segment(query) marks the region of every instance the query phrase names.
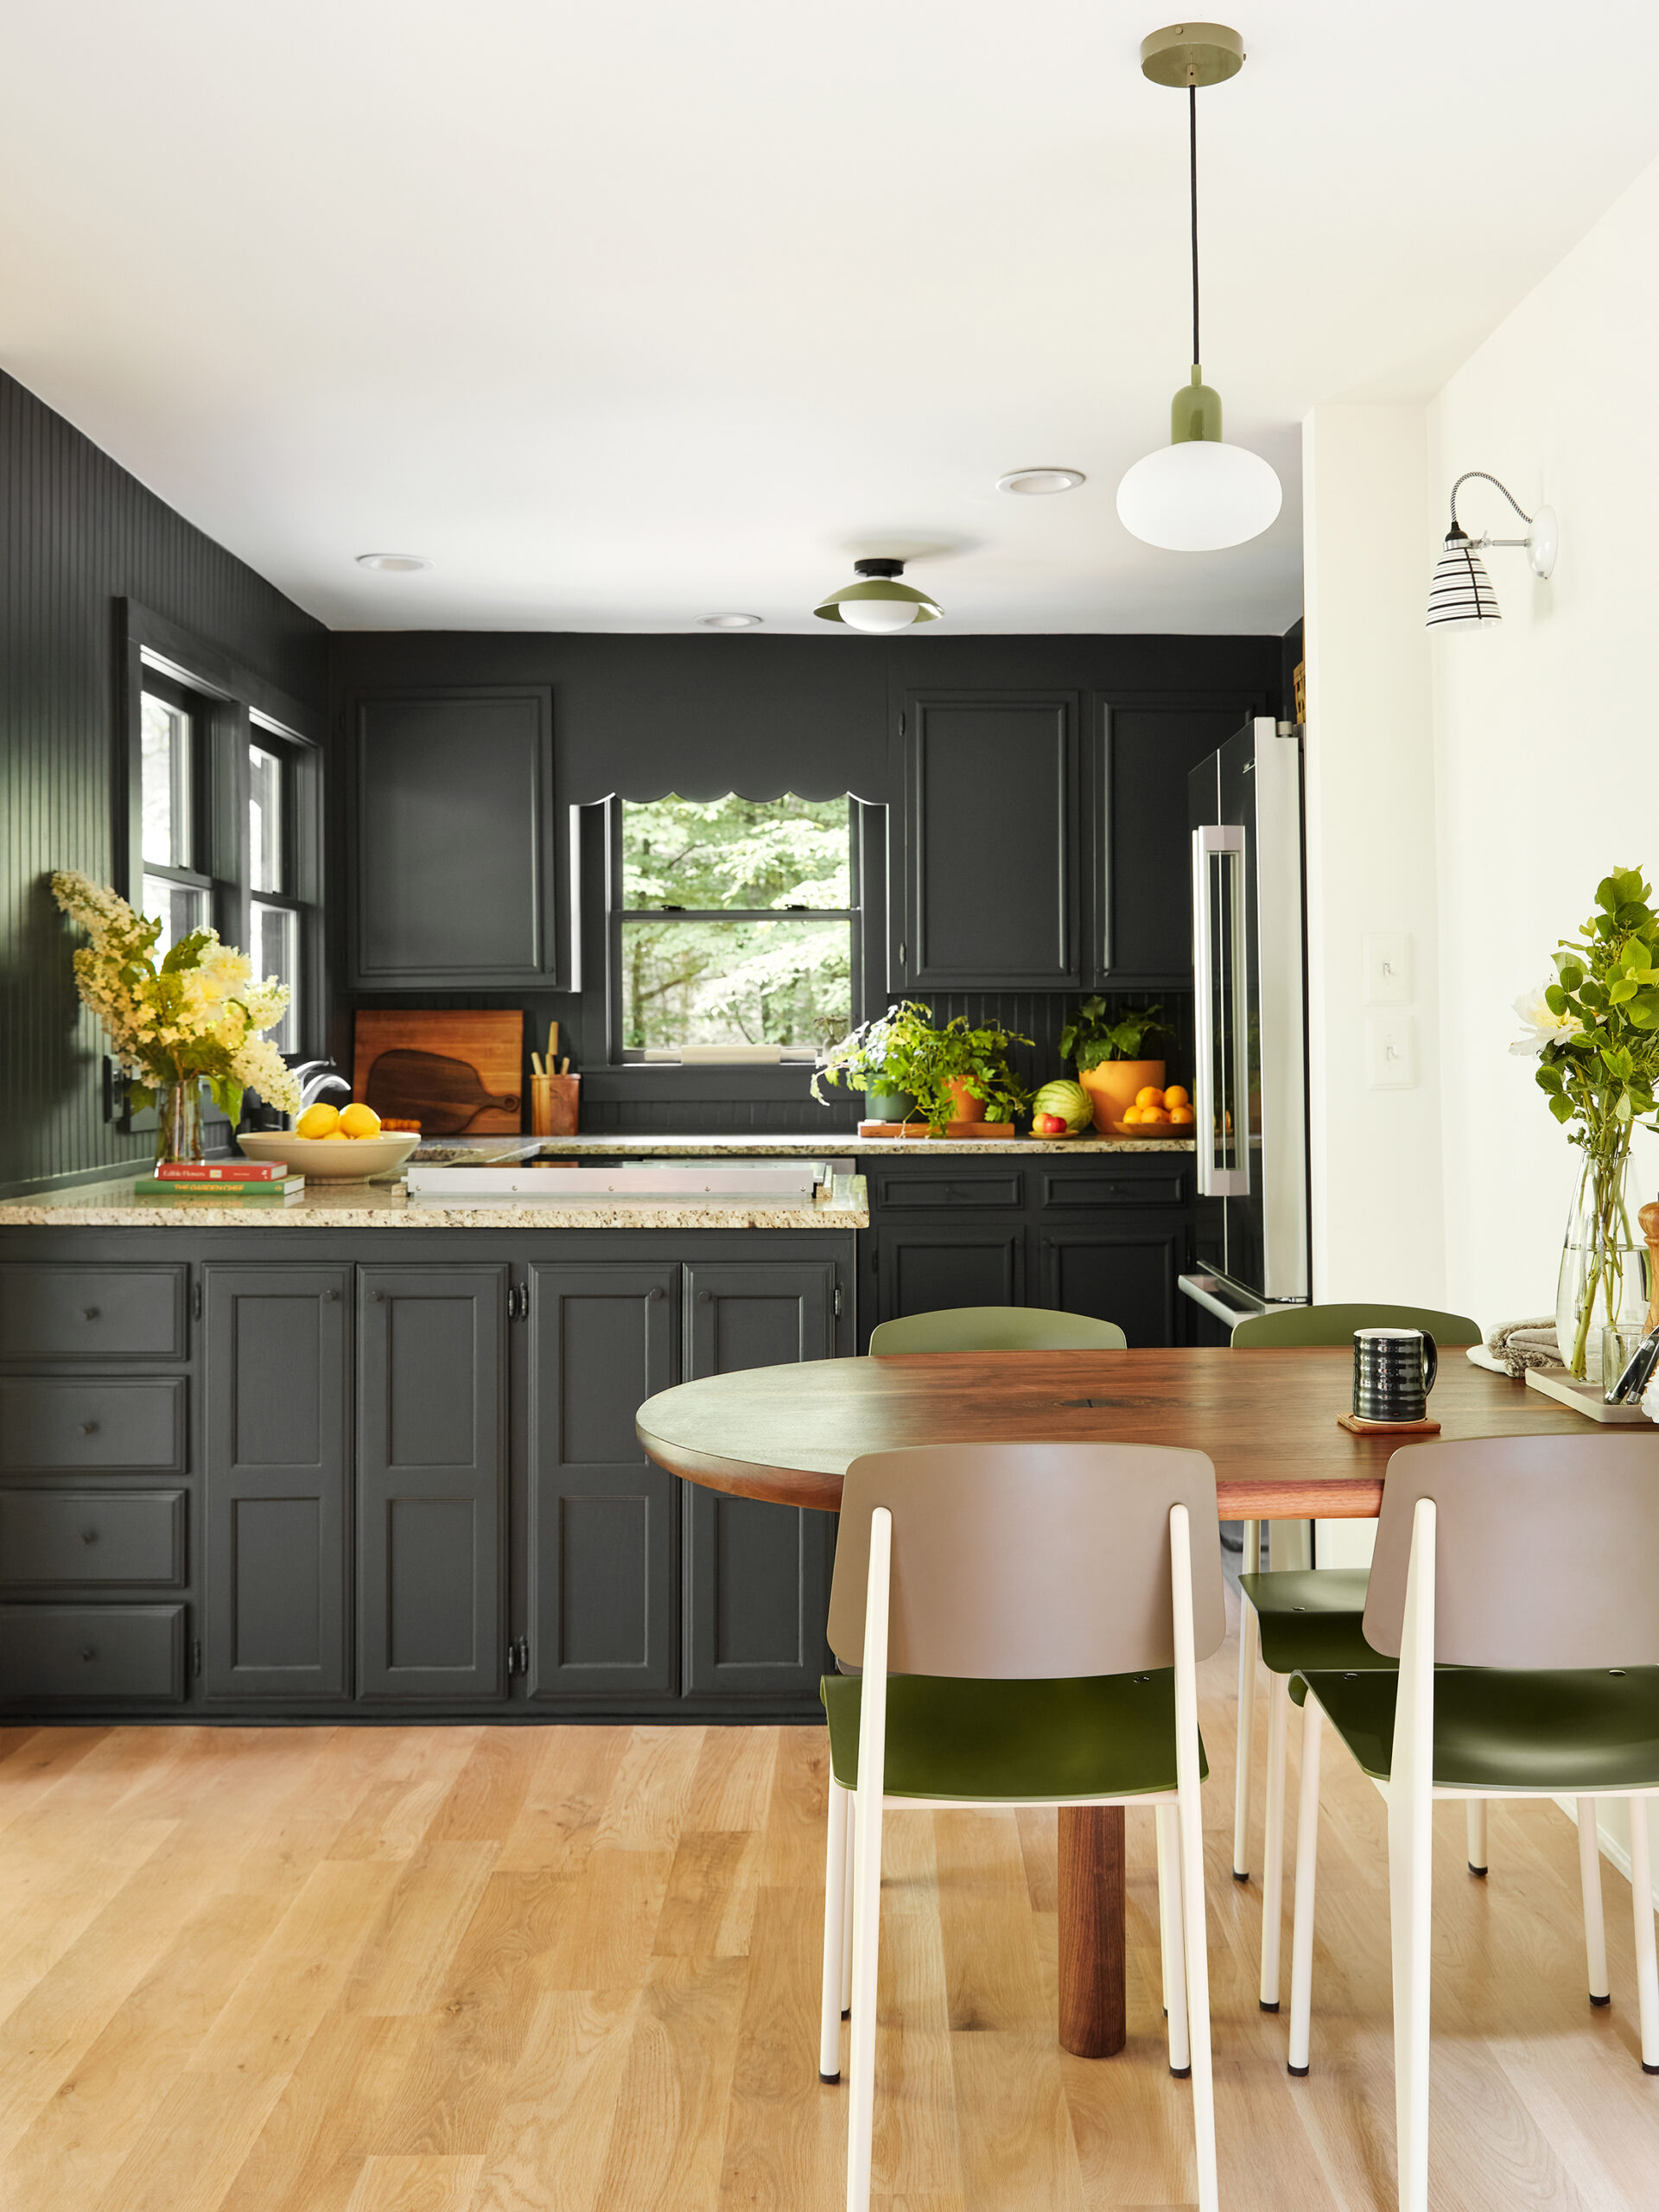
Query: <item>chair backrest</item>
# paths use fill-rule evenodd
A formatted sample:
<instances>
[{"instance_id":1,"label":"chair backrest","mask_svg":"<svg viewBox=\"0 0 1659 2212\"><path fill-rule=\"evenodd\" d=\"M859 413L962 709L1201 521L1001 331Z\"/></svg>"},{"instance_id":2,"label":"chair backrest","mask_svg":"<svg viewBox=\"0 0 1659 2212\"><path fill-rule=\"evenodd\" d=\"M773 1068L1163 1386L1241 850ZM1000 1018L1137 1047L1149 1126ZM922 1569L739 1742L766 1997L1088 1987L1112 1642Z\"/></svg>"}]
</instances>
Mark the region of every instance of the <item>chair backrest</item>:
<instances>
[{"instance_id":1,"label":"chair backrest","mask_svg":"<svg viewBox=\"0 0 1659 2212\"><path fill-rule=\"evenodd\" d=\"M1015 1350L1042 1351L1126 1349L1127 1338L1118 1325L1090 1317L1052 1310L1001 1306L980 1306L940 1310L879 1323L870 1334L869 1352L874 1356L935 1352Z\"/></svg>"},{"instance_id":2,"label":"chair backrest","mask_svg":"<svg viewBox=\"0 0 1659 2212\"><path fill-rule=\"evenodd\" d=\"M1252 1349L1327 1346L1348 1344L1357 1328L1389 1327L1422 1330L1435 1339L1437 1346L1473 1344L1482 1341L1483 1331L1470 1317L1430 1309L1371 1302L1354 1302L1282 1307L1244 1319L1235 1325L1230 1340L1232 1349Z\"/></svg>"},{"instance_id":3,"label":"chair backrest","mask_svg":"<svg viewBox=\"0 0 1659 2212\"><path fill-rule=\"evenodd\" d=\"M1437 1663L1515 1669L1632 1667L1659 1664L1659 1433L1617 1431L1600 1434L1496 1437L1423 1444L1397 1450L1389 1462L1363 1622L1365 1640L1378 1652L1400 1656L1414 1514L1419 1498L1432 1498L1436 1508L1434 1656Z\"/></svg>"},{"instance_id":4,"label":"chair backrest","mask_svg":"<svg viewBox=\"0 0 1659 2212\"><path fill-rule=\"evenodd\" d=\"M827 1633L839 1659L862 1661L871 1515L884 1505L893 1517L887 1665L893 1672L976 1679L1058 1679L1131 1672L1174 1664L1170 1509L1185 1504L1190 1522L1196 1656L1209 1656L1224 1639L1224 1617L1214 1466L1197 1450L1096 1442L940 1443L935 1446L861 1456L846 1471Z\"/></svg>"}]
</instances>

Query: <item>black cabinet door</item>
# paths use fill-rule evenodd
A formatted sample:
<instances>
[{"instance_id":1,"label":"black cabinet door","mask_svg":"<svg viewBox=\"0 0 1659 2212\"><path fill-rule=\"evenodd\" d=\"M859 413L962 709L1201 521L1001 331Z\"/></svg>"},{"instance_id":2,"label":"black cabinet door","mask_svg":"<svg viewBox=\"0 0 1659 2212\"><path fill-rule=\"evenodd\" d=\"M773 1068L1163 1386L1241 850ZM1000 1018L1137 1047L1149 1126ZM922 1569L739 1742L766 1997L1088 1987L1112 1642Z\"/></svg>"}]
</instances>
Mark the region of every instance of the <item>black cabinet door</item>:
<instances>
[{"instance_id":1,"label":"black cabinet door","mask_svg":"<svg viewBox=\"0 0 1659 2212\"><path fill-rule=\"evenodd\" d=\"M876 1242L879 1319L885 1320L918 1313L969 1306L1024 1304L1026 1230L1021 1222L942 1217L894 1224L883 1219Z\"/></svg>"},{"instance_id":2,"label":"black cabinet door","mask_svg":"<svg viewBox=\"0 0 1659 2212\"><path fill-rule=\"evenodd\" d=\"M1243 699L1236 706L1185 707L1101 704L1093 772L1100 801L1090 846L1094 860L1088 982L1114 988L1146 984L1192 984L1191 874L1187 782L1189 772L1235 734L1251 709Z\"/></svg>"},{"instance_id":3,"label":"black cabinet door","mask_svg":"<svg viewBox=\"0 0 1659 2212\"><path fill-rule=\"evenodd\" d=\"M664 1263L617 1266L532 1264L529 1271L531 1310L528 1697L537 1700L620 1694L672 1695L677 1681L679 1481L645 1459L633 1431L639 1405L677 1381L680 1268Z\"/></svg>"},{"instance_id":4,"label":"black cabinet door","mask_svg":"<svg viewBox=\"0 0 1659 2212\"><path fill-rule=\"evenodd\" d=\"M1079 982L1077 754L1076 695L912 693L905 706L903 798L889 954L893 986L984 990L1064 988Z\"/></svg>"},{"instance_id":5,"label":"black cabinet door","mask_svg":"<svg viewBox=\"0 0 1659 2212\"><path fill-rule=\"evenodd\" d=\"M711 1693L810 1697L827 1662L824 1634L834 1538L834 1517L822 1512L735 1497L688 1484L685 1495L685 1692L693 1695ZM687 1269L690 1368L693 1378L831 1356L835 1347L836 1268L833 1261L692 1265Z\"/></svg>"},{"instance_id":6,"label":"black cabinet door","mask_svg":"<svg viewBox=\"0 0 1659 2212\"><path fill-rule=\"evenodd\" d=\"M506 1452L505 1309L508 1274L505 1266L446 1268L412 1266L359 1269L358 1549L359 1695L365 1699L472 1700L501 1695L505 1675L503 1592Z\"/></svg>"},{"instance_id":7,"label":"black cabinet door","mask_svg":"<svg viewBox=\"0 0 1659 2212\"><path fill-rule=\"evenodd\" d=\"M304 1699L346 1695L349 1268L205 1266L205 1470L204 1690L209 1698Z\"/></svg>"},{"instance_id":8,"label":"black cabinet door","mask_svg":"<svg viewBox=\"0 0 1659 2212\"><path fill-rule=\"evenodd\" d=\"M1115 1219L1087 1227L1046 1227L1039 1235L1043 1305L1053 1309L1090 1315L1118 1324L1133 1349L1169 1346L1178 1343L1177 1280L1185 1262L1187 1232L1185 1216L1125 1213Z\"/></svg>"},{"instance_id":9,"label":"black cabinet door","mask_svg":"<svg viewBox=\"0 0 1659 2212\"><path fill-rule=\"evenodd\" d=\"M542 686L437 690L365 699L359 702L352 790L351 983L371 989L546 987L556 980L555 852L550 690Z\"/></svg>"}]
</instances>

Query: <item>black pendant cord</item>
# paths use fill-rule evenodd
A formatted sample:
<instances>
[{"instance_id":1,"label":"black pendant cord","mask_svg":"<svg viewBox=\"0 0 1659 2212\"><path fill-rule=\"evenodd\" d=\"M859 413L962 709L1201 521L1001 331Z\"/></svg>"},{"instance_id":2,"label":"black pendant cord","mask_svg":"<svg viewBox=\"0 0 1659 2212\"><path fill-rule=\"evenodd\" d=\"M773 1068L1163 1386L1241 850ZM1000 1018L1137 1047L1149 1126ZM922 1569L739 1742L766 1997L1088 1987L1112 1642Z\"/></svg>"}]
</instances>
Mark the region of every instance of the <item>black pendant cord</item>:
<instances>
[{"instance_id":1,"label":"black pendant cord","mask_svg":"<svg viewBox=\"0 0 1659 2212\"><path fill-rule=\"evenodd\" d=\"M1196 145L1196 85L1189 85L1190 175L1192 222L1192 364L1196 366L1201 363L1199 329L1199 296L1197 155Z\"/></svg>"}]
</instances>

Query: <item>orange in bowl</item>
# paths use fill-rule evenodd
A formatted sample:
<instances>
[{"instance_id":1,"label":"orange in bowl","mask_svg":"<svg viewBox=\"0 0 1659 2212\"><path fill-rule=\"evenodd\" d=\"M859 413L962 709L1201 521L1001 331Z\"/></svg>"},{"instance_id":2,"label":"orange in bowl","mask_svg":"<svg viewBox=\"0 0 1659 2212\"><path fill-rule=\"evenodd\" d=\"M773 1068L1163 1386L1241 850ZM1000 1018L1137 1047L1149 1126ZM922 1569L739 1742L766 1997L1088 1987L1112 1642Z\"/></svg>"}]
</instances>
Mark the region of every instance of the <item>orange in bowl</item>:
<instances>
[{"instance_id":1,"label":"orange in bowl","mask_svg":"<svg viewBox=\"0 0 1659 2212\"><path fill-rule=\"evenodd\" d=\"M1165 1092L1158 1087L1148 1085L1137 1091L1134 1105L1141 1109L1156 1109L1166 1103Z\"/></svg>"},{"instance_id":2,"label":"orange in bowl","mask_svg":"<svg viewBox=\"0 0 1659 2212\"><path fill-rule=\"evenodd\" d=\"M1184 1086L1176 1085L1165 1090L1163 1103L1168 1109L1191 1108L1191 1095Z\"/></svg>"}]
</instances>

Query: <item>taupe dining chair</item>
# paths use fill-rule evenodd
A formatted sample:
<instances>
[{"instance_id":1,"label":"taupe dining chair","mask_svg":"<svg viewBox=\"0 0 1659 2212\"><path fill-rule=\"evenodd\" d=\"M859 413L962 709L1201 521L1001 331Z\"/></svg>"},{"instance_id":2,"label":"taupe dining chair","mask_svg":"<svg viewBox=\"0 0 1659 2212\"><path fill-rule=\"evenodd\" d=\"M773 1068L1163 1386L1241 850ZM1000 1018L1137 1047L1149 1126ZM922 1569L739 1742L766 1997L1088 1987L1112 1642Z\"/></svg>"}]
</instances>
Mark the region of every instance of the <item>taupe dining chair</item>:
<instances>
[{"instance_id":1,"label":"taupe dining chair","mask_svg":"<svg viewBox=\"0 0 1659 2212\"><path fill-rule=\"evenodd\" d=\"M1279 2009L1287 1735L1290 1677L1308 1668L1375 1668L1385 1663L1367 1646L1361 1627L1368 1573L1363 1568L1258 1568L1262 1523L1244 1523L1235 1795L1233 1870L1235 1880L1248 1881L1254 1740L1254 1704L1258 1659L1270 1675L1259 2003L1265 2012ZM1347 1302L1283 1308L1243 1319L1232 1331L1233 1350L1346 1345L1360 1327L1420 1328L1448 1347L1479 1342L1479 1325L1470 1318L1437 1310L1376 1303ZM1471 1801L1468 1813L1467 1854L1471 1871L1484 1876L1488 1867L1484 1804Z\"/></svg>"},{"instance_id":2,"label":"taupe dining chair","mask_svg":"<svg viewBox=\"0 0 1659 2212\"><path fill-rule=\"evenodd\" d=\"M883 1809L909 1803L934 1808L1151 1803L1156 1818L1165 1993L1171 2069L1192 2079L1199 2212L1217 2212L1217 2189L1199 1786L1205 1761L1198 1727L1196 1664L1221 1644L1224 1614L1213 1465L1202 1452L1164 1447L1029 1441L944 1445L860 1457L845 1474L828 1630L831 1649L862 1671L823 1679L830 1751L819 2072L826 2082L839 2079L849 1813L854 1807L848 2212L868 2212L870 2196Z\"/></svg>"},{"instance_id":3,"label":"taupe dining chair","mask_svg":"<svg viewBox=\"0 0 1659 2212\"><path fill-rule=\"evenodd\" d=\"M1321 1738L1326 1719L1387 1800L1399 2184L1401 2212L1427 2212L1432 1812L1436 1798L1575 1796L1592 2003L1608 1996L1594 1804L1605 1794L1629 1801L1641 2056L1645 2071L1659 2074L1659 1990L1647 1805L1659 1792L1659 1435L1495 1437L1397 1450L1388 1469L1363 1628L1370 1645L1398 1658L1398 1674L1316 1670L1306 1674L1293 1949L1290 2071L1307 2072Z\"/></svg>"},{"instance_id":4,"label":"taupe dining chair","mask_svg":"<svg viewBox=\"0 0 1659 2212\"><path fill-rule=\"evenodd\" d=\"M951 1351L1001 1351L1122 1350L1128 1340L1118 1325L1090 1317L1048 1309L994 1306L982 1306L938 1310L879 1323L871 1332L869 1352L873 1356Z\"/></svg>"}]
</instances>

